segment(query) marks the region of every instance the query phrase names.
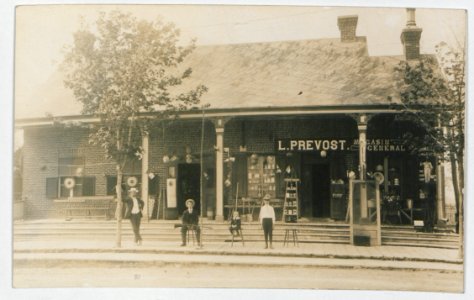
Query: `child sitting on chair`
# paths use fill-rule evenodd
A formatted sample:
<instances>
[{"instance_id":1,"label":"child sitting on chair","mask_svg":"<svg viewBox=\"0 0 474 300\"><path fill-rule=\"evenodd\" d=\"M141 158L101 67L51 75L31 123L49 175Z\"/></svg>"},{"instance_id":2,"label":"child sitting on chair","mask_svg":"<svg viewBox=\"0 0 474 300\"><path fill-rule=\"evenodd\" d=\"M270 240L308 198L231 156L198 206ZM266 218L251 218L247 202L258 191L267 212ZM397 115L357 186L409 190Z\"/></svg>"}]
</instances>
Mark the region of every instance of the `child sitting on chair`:
<instances>
[{"instance_id":1,"label":"child sitting on chair","mask_svg":"<svg viewBox=\"0 0 474 300\"><path fill-rule=\"evenodd\" d=\"M241 228L241 220L239 214L239 213L237 210L233 212L233 214L230 225L229 229L232 235L238 235Z\"/></svg>"}]
</instances>

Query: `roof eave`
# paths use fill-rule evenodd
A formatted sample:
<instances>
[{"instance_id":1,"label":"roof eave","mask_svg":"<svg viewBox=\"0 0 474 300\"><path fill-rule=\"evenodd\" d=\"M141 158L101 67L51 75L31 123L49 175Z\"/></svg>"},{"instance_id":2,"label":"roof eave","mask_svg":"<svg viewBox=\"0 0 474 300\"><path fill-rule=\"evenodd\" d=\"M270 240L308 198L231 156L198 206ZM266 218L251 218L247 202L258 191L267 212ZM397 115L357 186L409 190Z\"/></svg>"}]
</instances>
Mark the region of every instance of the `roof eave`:
<instances>
[{"instance_id":1,"label":"roof eave","mask_svg":"<svg viewBox=\"0 0 474 300\"><path fill-rule=\"evenodd\" d=\"M203 113L206 118L233 117L277 116L290 115L299 116L318 115L372 113L398 113L400 109L397 104L373 104L369 105L365 104L363 105L338 105L316 106L302 106L296 107L292 106L284 107L257 107L235 108L204 109L204 113L201 109L196 109L180 112L179 117L184 120L199 119L203 118ZM84 124L91 124L100 122L100 117L90 115L71 115L67 116L19 119L15 121L15 128L20 129L30 127L48 127L63 122L72 122ZM150 117L154 115L153 113L141 114L145 117Z\"/></svg>"}]
</instances>

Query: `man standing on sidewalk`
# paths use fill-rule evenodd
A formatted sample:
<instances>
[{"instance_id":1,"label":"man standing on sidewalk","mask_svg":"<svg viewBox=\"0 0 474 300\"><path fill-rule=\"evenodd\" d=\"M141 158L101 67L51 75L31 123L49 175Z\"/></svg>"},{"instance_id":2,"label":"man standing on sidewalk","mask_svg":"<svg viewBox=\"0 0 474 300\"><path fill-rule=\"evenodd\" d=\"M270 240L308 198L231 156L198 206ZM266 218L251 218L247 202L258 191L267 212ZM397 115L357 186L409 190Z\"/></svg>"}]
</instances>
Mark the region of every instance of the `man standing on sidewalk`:
<instances>
[{"instance_id":1,"label":"man standing on sidewalk","mask_svg":"<svg viewBox=\"0 0 474 300\"><path fill-rule=\"evenodd\" d=\"M137 197L138 191L136 188L131 188L129 191L129 197L125 201L127 206L125 219L129 217L131 222L134 234L134 240L137 245L141 245L142 241L142 238L140 234L140 225L142 216L142 212L144 205L144 201ZM130 215L127 217L129 211Z\"/></svg>"},{"instance_id":2,"label":"man standing on sidewalk","mask_svg":"<svg viewBox=\"0 0 474 300\"><path fill-rule=\"evenodd\" d=\"M193 199L189 199L185 202L187 209L183 212L182 221L182 229L181 227L182 242L181 246L186 246L186 235L189 230L193 230L196 235L197 242L200 247L200 235L199 218L199 214L194 208L195 203Z\"/></svg>"},{"instance_id":3,"label":"man standing on sidewalk","mask_svg":"<svg viewBox=\"0 0 474 300\"><path fill-rule=\"evenodd\" d=\"M270 205L270 201L271 195L267 194L263 197L264 205L260 208L260 212L259 219L262 226L264 232L265 242L265 249L267 249L269 245L268 246L268 241L271 249L273 249L272 242L272 237L273 225L275 221L275 215L274 208Z\"/></svg>"}]
</instances>

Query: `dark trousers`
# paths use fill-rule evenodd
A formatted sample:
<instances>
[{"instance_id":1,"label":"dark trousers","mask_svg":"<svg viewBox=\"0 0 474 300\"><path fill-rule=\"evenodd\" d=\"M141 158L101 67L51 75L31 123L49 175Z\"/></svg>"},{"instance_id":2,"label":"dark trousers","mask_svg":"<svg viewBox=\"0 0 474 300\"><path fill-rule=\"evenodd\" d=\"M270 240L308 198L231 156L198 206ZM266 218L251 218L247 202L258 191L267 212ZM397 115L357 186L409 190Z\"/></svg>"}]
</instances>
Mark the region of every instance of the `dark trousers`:
<instances>
[{"instance_id":1,"label":"dark trousers","mask_svg":"<svg viewBox=\"0 0 474 300\"><path fill-rule=\"evenodd\" d=\"M132 226L135 238L135 242L141 241L142 239L140 233L140 226L141 218L140 214L131 214L130 217L130 219Z\"/></svg>"},{"instance_id":2,"label":"dark trousers","mask_svg":"<svg viewBox=\"0 0 474 300\"><path fill-rule=\"evenodd\" d=\"M239 234L240 228L236 227L229 227L229 232L230 230L231 235L238 234Z\"/></svg>"},{"instance_id":3,"label":"dark trousers","mask_svg":"<svg viewBox=\"0 0 474 300\"><path fill-rule=\"evenodd\" d=\"M200 227L197 225L184 225L184 223L181 229L182 241L183 244L186 244L186 235L188 230L194 230L196 234L196 238L199 245L200 243Z\"/></svg>"},{"instance_id":4,"label":"dark trousers","mask_svg":"<svg viewBox=\"0 0 474 300\"><path fill-rule=\"evenodd\" d=\"M265 242L267 246L269 241L271 246L272 242L272 236L273 226L273 222L272 218L263 218L262 221L262 225L264 233L265 241Z\"/></svg>"}]
</instances>

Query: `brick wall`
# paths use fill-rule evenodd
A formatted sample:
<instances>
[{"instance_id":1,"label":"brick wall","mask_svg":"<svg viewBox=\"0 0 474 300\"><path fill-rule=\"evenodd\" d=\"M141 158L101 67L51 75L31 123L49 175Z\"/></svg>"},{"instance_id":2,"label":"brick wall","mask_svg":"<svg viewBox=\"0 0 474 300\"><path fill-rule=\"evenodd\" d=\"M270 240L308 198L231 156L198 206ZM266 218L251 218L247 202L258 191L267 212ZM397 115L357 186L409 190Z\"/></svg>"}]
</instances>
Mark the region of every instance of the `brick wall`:
<instances>
[{"instance_id":1,"label":"brick wall","mask_svg":"<svg viewBox=\"0 0 474 300\"><path fill-rule=\"evenodd\" d=\"M107 161L102 149L88 144L88 129L61 128L50 127L25 130L24 159L24 194L27 198L26 207L26 217L48 217L57 215L53 208L53 201L46 198L46 177L58 177L58 156L76 151L85 155L85 163L84 176L96 176L96 195L106 195L106 175L115 175L115 164L111 161ZM357 129L354 121L348 117L322 116L317 118L297 119L249 120L233 119L226 123L224 137L224 147L229 147L231 155L238 153L240 145L246 145L248 156L252 153L275 153L275 140L282 138L331 138L357 136ZM149 171L158 176L160 188L165 187L169 164L163 164L163 155L177 155L178 159L174 164L185 162L186 146L190 147L194 162L199 163L201 134L201 121L176 121L166 126L163 139L163 130L159 128L150 134L149 145L150 149L149 158ZM204 135L204 170L215 169L215 153L214 148L216 135L214 126L210 121L206 121ZM204 189L205 199L209 202L215 202L215 186L213 182ZM163 200L159 211L163 212L164 198ZM141 168L137 168L136 172L141 172ZM206 202L201 209L206 209Z\"/></svg>"},{"instance_id":2,"label":"brick wall","mask_svg":"<svg viewBox=\"0 0 474 300\"><path fill-rule=\"evenodd\" d=\"M67 156L71 153L77 153L85 157L84 176L94 176L96 180L95 195L106 195L106 175L116 175L115 164L111 161L106 159L102 148L88 144L88 130L76 128L61 128L50 127L44 128L26 129L24 137L24 174L23 181L26 211L25 216L31 218L58 217L58 212L54 210L54 200L46 198L46 178L53 177L58 177L58 156ZM165 131L165 138L166 148L162 140L162 130L157 130L150 135L149 172L153 172L159 177L160 187L164 187L168 164L164 166L162 158L165 153L170 155L174 152L180 159L175 163L183 163L184 159L186 146L190 146L195 162L198 162L200 154L201 121L188 122L175 122L167 127ZM205 165L214 166L214 156L215 132L212 123L206 121L205 127L204 152L206 156ZM137 161L137 167L133 171L128 168L124 172L141 173L141 162Z\"/></svg>"},{"instance_id":3,"label":"brick wall","mask_svg":"<svg viewBox=\"0 0 474 300\"><path fill-rule=\"evenodd\" d=\"M422 30L419 28L406 28L408 29L404 29L401 35L401 40L403 45L404 53L406 60L408 60L419 59L420 55L420 41Z\"/></svg>"},{"instance_id":4,"label":"brick wall","mask_svg":"<svg viewBox=\"0 0 474 300\"><path fill-rule=\"evenodd\" d=\"M91 162L104 161L103 155L99 158L97 149L93 149L87 142L87 131L84 129L60 128L51 127L45 128L26 129L24 132L24 161L23 192L26 199L26 217L43 217L54 216L53 201L46 198L46 178L53 177L58 177L58 160L59 156L66 156L73 151L78 151L84 155L86 159L85 164L89 165ZM101 166L87 167L84 171L84 175L88 176L94 174L100 169L103 170L108 168L105 164ZM97 190L99 193L103 188L105 179L99 176L96 180Z\"/></svg>"},{"instance_id":5,"label":"brick wall","mask_svg":"<svg viewBox=\"0 0 474 300\"><path fill-rule=\"evenodd\" d=\"M352 16L342 16L338 17L338 25L340 32L341 43L342 42L352 42L356 40L356 33L358 18L358 16L354 15L350 15Z\"/></svg>"}]
</instances>

